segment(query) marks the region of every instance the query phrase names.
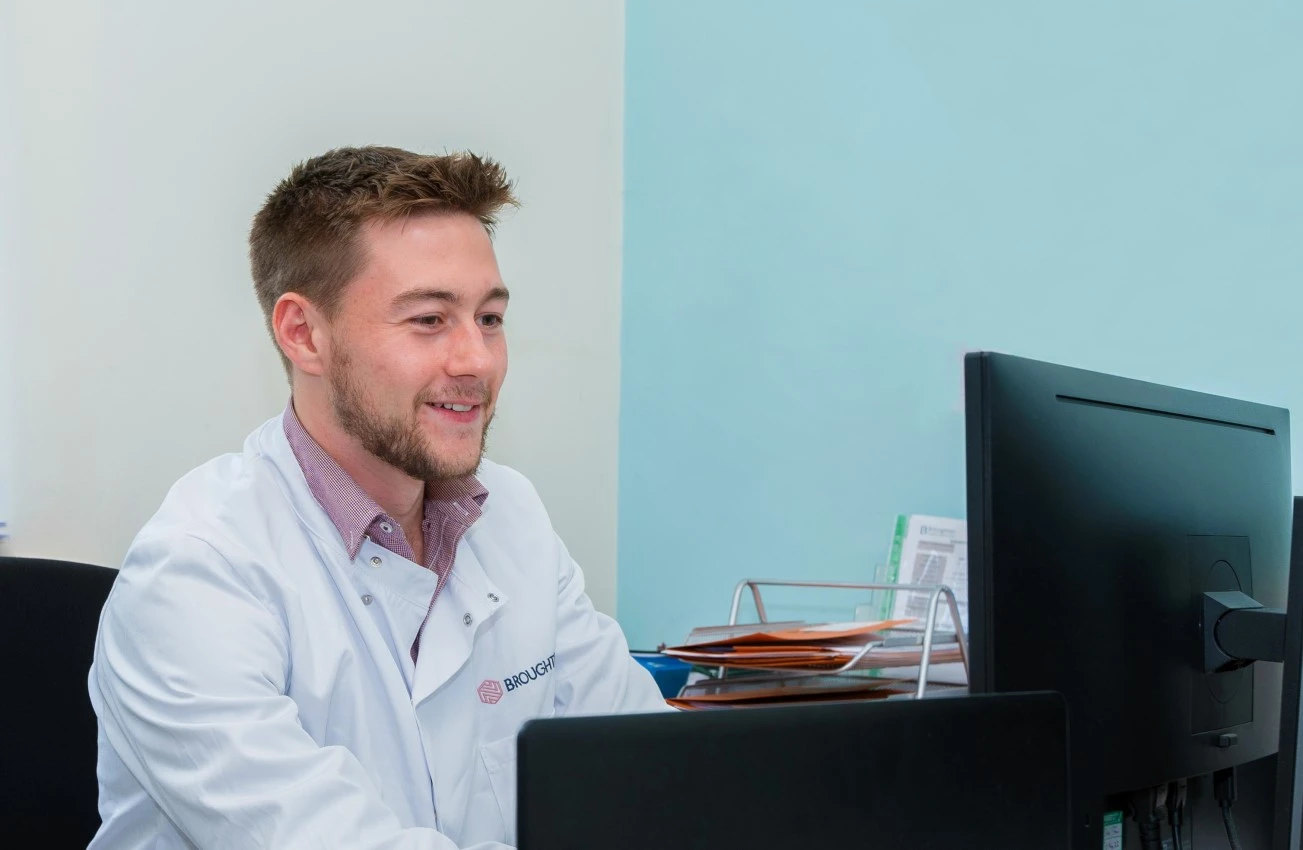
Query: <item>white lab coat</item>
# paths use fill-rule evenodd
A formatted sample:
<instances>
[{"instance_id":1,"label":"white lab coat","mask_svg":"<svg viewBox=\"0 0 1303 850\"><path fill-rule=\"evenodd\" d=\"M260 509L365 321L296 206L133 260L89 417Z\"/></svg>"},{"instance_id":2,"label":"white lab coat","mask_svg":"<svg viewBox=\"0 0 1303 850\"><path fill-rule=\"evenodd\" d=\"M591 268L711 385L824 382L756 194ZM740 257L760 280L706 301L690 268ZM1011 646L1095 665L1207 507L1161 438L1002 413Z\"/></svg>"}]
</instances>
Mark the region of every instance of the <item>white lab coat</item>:
<instances>
[{"instance_id":1,"label":"white lab coat","mask_svg":"<svg viewBox=\"0 0 1303 850\"><path fill-rule=\"evenodd\" d=\"M100 829L91 850L134 848L491 848L515 843L515 735L528 718L666 709L653 678L630 657L618 624L595 610L584 592L582 573L557 537L535 490L519 472L485 461L478 476L489 492L482 516L463 536L451 574L421 632L437 576L367 540L351 561L337 529L311 494L277 417L250 435L242 454L219 457L180 479L131 547L101 620L88 688L99 720ZM419 662L409 654L420 631Z\"/></svg>"}]
</instances>

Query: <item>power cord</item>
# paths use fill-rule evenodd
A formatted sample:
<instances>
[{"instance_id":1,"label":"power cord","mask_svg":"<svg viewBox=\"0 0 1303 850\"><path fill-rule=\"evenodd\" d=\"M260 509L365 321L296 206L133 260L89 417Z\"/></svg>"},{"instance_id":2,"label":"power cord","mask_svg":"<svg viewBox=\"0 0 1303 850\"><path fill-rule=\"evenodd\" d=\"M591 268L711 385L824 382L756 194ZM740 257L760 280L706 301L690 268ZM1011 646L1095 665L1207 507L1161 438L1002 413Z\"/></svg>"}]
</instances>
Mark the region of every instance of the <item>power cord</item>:
<instances>
[{"instance_id":1,"label":"power cord","mask_svg":"<svg viewBox=\"0 0 1303 850\"><path fill-rule=\"evenodd\" d=\"M1168 793L1168 785L1164 784L1134 792L1131 797L1131 813L1138 826L1142 850L1162 850L1162 823L1167 811L1166 805Z\"/></svg>"},{"instance_id":2,"label":"power cord","mask_svg":"<svg viewBox=\"0 0 1303 850\"><path fill-rule=\"evenodd\" d=\"M1184 850L1183 835L1182 837L1183 818L1187 795L1187 781L1183 779L1169 784L1167 806L1169 823L1171 827L1174 850Z\"/></svg>"},{"instance_id":3,"label":"power cord","mask_svg":"<svg viewBox=\"0 0 1303 850\"><path fill-rule=\"evenodd\" d=\"M1235 771L1233 767L1214 772L1213 779L1214 797L1220 806L1231 850L1242 850L1231 808L1237 796L1237 792Z\"/></svg>"}]
</instances>

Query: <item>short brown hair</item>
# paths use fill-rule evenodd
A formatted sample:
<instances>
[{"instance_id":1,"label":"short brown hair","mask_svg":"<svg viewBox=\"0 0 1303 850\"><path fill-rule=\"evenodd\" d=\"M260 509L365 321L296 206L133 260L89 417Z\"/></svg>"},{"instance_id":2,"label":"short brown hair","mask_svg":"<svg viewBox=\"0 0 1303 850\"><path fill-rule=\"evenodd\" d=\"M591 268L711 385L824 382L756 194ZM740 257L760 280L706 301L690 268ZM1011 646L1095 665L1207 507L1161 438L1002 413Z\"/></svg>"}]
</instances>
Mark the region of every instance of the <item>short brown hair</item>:
<instances>
[{"instance_id":1,"label":"short brown hair","mask_svg":"<svg viewBox=\"0 0 1303 850\"><path fill-rule=\"evenodd\" d=\"M392 220L420 213L464 213L476 217L491 235L503 207L519 205L502 165L465 151L441 155L423 155L392 147L338 148L300 163L271 193L254 219L249 237L251 270L255 289L269 328L275 303L287 292L299 292L331 318L337 309L347 283L361 271L365 258L360 241L361 226L372 220Z\"/></svg>"}]
</instances>

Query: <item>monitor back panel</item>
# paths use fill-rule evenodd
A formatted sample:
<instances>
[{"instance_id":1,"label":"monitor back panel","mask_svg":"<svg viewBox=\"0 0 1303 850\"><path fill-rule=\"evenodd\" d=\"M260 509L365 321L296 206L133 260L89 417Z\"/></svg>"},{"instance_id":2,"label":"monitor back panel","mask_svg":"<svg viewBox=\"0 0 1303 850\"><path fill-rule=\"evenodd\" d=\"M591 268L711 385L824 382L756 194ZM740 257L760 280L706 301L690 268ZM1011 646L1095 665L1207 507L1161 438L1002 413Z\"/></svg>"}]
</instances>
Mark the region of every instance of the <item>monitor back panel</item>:
<instances>
[{"instance_id":1,"label":"monitor back panel","mask_svg":"<svg viewBox=\"0 0 1303 850\"><path fill-rule=\"evenodd\" d=\"M1051 850L1069 847L1066 708L1058 694L1041 693L829 704L773 708L532 721L521 731L518 748L518 837L520 850L679 850L735 848L774 850L808 846L916 850L982 846L1016 850Z\"/></svg>"}]
</instances>

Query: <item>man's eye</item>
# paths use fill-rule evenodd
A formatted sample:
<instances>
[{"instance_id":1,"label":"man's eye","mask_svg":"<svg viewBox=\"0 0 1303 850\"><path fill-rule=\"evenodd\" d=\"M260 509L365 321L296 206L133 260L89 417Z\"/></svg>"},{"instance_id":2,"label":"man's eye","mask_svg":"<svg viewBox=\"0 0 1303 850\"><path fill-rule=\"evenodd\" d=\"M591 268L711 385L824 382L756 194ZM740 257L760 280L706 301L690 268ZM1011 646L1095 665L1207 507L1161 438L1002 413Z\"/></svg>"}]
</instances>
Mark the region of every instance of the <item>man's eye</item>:
<instances>
[{"instance_id":1,"label":"man's eye","mask_svg":"<svg viewBox=\"0 0 1303 850\"><path fill-rule=\"evenodd\" d=\"M412 321L419 325L430 327L436 326L442 323L444 317L436 315L431 315L427 316L422 316L414 318Z\"/></svg>"},{"instance_id":2,"label":"man's eye","mask_svg":"<svg viewBox=\"0 0 1303 850\"><path fill-rule=\"evenodd\" d=\"M498 314L487 314L480 317L480 322L482 326L489 328L497 328L503 325L505 320L503 316Z\"/></svg>"}]
</instances>

